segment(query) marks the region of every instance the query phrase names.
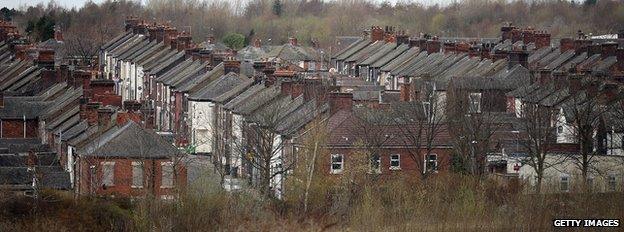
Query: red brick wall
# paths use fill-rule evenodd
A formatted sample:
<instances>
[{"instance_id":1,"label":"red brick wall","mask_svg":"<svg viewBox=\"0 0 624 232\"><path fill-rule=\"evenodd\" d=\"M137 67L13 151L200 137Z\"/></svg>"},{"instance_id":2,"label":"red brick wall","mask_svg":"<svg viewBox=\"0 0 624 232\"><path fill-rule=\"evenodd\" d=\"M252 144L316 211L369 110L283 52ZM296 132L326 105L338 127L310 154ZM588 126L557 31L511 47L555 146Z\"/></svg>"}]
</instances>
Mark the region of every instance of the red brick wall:
<instances>
[{"instance_id":1,"label":"red brick wall","mask_svg":"<svg viewBox=\"0 0 624 232\"><path fill-rule=\"evenodd\" d=\"M390 149L383 149L380 155L381 165L381 175L390 174L395 174L404 173L404 174L417 176L415 172L421 172L423 167L421 167L423 161L421 160L417 162L413 159L408 150L401 148L394 148ZM344 167L343 171L347 171L353 167L355 160L359 160L353 155L361 155L351 148L332 148L325 158L326 161L324 167L327 173L329 173L331 169L331 154L344 154ZM434 149L431 153L437 154L438 164L438 169L441 173L450 171L451 159L451 148L444 148L442 149ZM390 170L390 154L400 154L400 170ZM423 149L420 152L419 158L424 160L424 155L427 151Z\"/></svg>"},{"instance_id":2,"label":"red brick wall","mask_svg":"<svg viewBox=\"0 0 624 232\"><path fill-rule=\"evenodd\" d=\"M80 166L78 174L80 182L77 190L82 194L90 194L92 189L97 195L112 195L128 197L133 197L151 195L159 196L168 195L175 195L176 191L184 189L187 182L187 176L185 164L178 162L174 162L176 173L174 183L174 188L161 188L162 179L161 162L172 161L169 159L163 159L151 160L108 158L110 159L84 158L79 161ZM132 161L143 161L143 188L132 188ZM102 181L103 173L102 162L115 162L114 169L114 186L103 186ZM91 176L89 168L91 165L95 165L95 176Z\"/></svg>"},{"instance_id":3,"label":"red brick wall","mask_svg":"<svg viewBox=\"0 0 624 232\"><path fill-rule=\"evenodd\" d=\"M21 119L5 119L1 121L2 125L2 138L24 138L24 121ZM26 119L26 138L34 138L38 137L38 121L33 119Z\"/></svg>"}]
</instances>

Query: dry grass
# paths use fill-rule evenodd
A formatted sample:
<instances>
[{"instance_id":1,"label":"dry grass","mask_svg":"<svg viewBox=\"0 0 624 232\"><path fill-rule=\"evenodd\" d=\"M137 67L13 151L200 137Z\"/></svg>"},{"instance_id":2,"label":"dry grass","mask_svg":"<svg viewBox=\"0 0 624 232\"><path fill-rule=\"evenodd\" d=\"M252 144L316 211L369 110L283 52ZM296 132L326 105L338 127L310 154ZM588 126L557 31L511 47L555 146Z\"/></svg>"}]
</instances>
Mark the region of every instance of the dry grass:
<instances>
[{"instance_id":1,"label":"dry grass","mask_svg":"<svg viewBox=\"0 0 624 232\"><path fill-rule=\"evenodd\" d=\"M123 200L85 198L76 200L68 196L46 193L47 200L36 201L26 198L2 201L0 229L15 228L21 231L236 231L317 231L321 230L378 231L447 231L468 230L491 231L509 230L518 231L537 231L552 230L551 223L553 218L601 218L624 219L623 193L595 194L536 195L519 194L516 187L505 186L489 180L480 180L469 177L449 175L421 182L400 179L388 180L365 180L345 186L338 184L344 182L324 182L335 184L331 186L315 185L325 191L312 191L309 212L304 213L297 196L291 196L289 200L282 202L261 199L244 193L232 194L215 191L199 194L187 194L175 202L166 202L147 199L138 201L132 204Z\"/></svg>"}]
</instances>

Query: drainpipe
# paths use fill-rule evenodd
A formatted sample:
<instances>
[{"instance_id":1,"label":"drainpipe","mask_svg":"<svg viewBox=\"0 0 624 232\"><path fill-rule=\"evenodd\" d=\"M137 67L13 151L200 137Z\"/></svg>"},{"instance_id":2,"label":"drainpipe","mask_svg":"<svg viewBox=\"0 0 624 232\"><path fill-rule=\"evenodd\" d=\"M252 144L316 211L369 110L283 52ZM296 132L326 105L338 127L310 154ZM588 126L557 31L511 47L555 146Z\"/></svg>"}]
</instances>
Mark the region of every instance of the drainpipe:
<instances>
[{"instance_id":1,"label":"drainpipe","mask_svg":"<svg viewBox=\"0 0 624 232\"><path fill-rule=\"evenodd\" d=\"M23 117L23 138L26 138L26 119L24 114Z\"/></svg>"}]
</instances>

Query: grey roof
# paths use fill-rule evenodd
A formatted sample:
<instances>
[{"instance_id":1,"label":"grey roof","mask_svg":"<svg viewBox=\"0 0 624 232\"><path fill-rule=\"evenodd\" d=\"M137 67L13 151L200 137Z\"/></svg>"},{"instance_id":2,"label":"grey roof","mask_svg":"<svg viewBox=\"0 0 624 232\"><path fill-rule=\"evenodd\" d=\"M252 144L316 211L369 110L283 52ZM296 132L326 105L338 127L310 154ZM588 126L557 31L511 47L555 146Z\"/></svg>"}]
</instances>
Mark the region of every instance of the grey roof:
<instances>
[{"instance_id":1,"label":"grey roof","mask_svg":"<svg viewBox=\"0 0 624 232\"><path fill-rule=\"evenodd\" d=\"M210 71L200 75L193 78L188 78L181 82L176 89L180 92L188 92L192 90L195 91L204 87L225 74L225 71L223 63L221 63L215 67ZM190 94L193 95L193 93Z\"/></svg>"},{"instance_id":2,"label":"grey roof","mask_svg":"<svg viewBox=\"0 0 624 232\"><path fill-rule=\"evenodd\" d=\"M33 119L39 117L43 112L49 104L48 102L31 101L27 98L17 97L4 97L4 107L0 109L0 119L21 119L25 117L27 119Z\"/></svg>"},{"instance_id":3,"label":"grey roof","mask_svg":"<svg viewBox=\"0 0 624 232\"><path fill-rule=\"evenodd\" d=\"M374 63L389 53L391 53L396 47L397 49L397 44L395 43L387 43L373 53L371 53L369 57L365 58L362 62L358 63L358 65L366 66L370 65Z\"/></svg>"},{"instance_id":4,"label":"grey roof","mask_svg":"<svg viewBox=\"0 0 624 232\"><path fill-rule=\"evenodd\" d=\"M38 138L2 138L0 141L0 148L7 149L9 153L23 153L31 151L38 152L44 152L49 150L49 147L46 145L41 143L41 140Z\"/></svg>"},{"instance_id":5,"label":"grey roof","mask_svg":"<svg viewBox=\"0 0 624 232\"><path fill-rule=\"evenodd\" d=\"M126 32L121 34L110 40L101 47L102 50L108 50L113 46L116 44L120 43L120 41L121 41L132 36L134 34L131 32Z\"/></svg>"},{"instance_id":6,"label":"grey roof","mask_svg":"<svg viewBox=\"0 0 624 232\"><path fill-rule=\"evenodd\" d=\"M251 97L242 102L233 108L232 111L233 113L243 115L249 115L257 109L273 99L279 95L280 91L279 87L273 86L269 86L271 87L266 87Z\"/></svg>"},{"instance_id":7,"label":"grey roof","mask_svg":"<svg viewBox=\"0 0 624 232\"><path fill-rule=\"evenodd\" d=\"M354 43L342 51L337 53L335 57L336 60L345 60L357 52L363 49L369 45L372 41L370 39L366 38L362 38L362 39Z\"/></svg>"},{"instance_id":8,"label":"grey roof","mask_svg":"<svg viewBox=\"0 0 624 232\"><path fill-rule=\"evenodd\" d=\"M382 71L390 71L414 58L420 54L420 50L418 47L414 47L409 49L395 58L391 60L387 63L381 66L380 69ZM426 52L422 53L426 55Z\"/></svg>"},{"instance_id":9,"label":"grey roof","mask_svg":"<svg viewBox=\"0 0 624 232\"><path fill-rule=\"evenodd\" d=\"M295 110L280 120L281 122L277 127L277 132L283 135L290 135L294 134L317 117L319 115L329 109L329 104L327 103L317 106L317 103L315 99L313 99L305 103Z\"/></svg>"},{"instance_id":10,"label":"grey roof","mask_svg":"<svg viewBox=\"0 0 624 232\"><path fill-rule=\"evenodd\" d=\"M402 44L400 45L390 52L381 57L373 63L370 66L374 68L379 68L387 64L409 49L409 46L406 44Z\"/></svg>"},{"instance_id":11,"label":"grey roof","mask_svg":"<svg viewBox=\"0 0 624 232\"><path fill-rule=\"evenodd\" d=\"M214 101L215 98L225 93L233 88L249 79L248 77L231 72L220 77L196 92L190 95L189 99L193 100L206 101Z\"/></svg>"},{"instance_id":12,"label":"grey roof","mask_svg":"<svg viewBox=\"0 0 624 232\"><path fill-rule=\"evenodd\" d=\"M347 62L357 62L355 63L362 61L381 48L385 45L385 41L377 41L373 43L355 53L345 60Z\"/></svg>"},{"instance_id":13,"label":"grey roof","mask_svg":"<svg viewBox=\"0 0 624 232\"><path fill-rule=\"evenodd\" d=\"M255 47L251 45L248 46L243 48L237 52L237 57L239 60L254 61L258 60L263 57L266 57L268 52L270 52L271 48L271 47L267 46Z\"/></svg>"},{"instance_id":14,"label":"grey roof","mask_svg":"<svg viewBox=\"0 0 624 232\"><path fill-rule=\"evenodd\" d=\"M255 80L252 78L247 78L247 79L220 95L213 98L212 100L216 103L223 103L227 102L231 100L243 92L255 83Z\"/></svg>"},{"instance_id":15,"label":"grey roof","mask_svg":"<svg viewBox=\"0 0 624 232\"><path fill-rule=\"evenodd\" d=\"M103 157L138 158L168 158L181 154L173 145L168 143L159 135L152 131L142 128L132 121L130 121L122 126L115 126L89 142L83 147L79 148L79 153L84 156Z\"/></svg>"}]
</instances>

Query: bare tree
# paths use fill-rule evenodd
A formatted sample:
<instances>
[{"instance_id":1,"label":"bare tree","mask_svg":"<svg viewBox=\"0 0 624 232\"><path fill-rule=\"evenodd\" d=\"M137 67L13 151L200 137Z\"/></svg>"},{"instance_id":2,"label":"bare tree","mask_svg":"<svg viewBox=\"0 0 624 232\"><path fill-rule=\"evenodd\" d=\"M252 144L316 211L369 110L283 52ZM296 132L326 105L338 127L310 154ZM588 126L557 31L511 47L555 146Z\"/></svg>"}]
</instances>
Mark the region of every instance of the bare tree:
<instances>
[{"instance_id":1,"label":"bare tree","mask_svg":"<svg viewBox=\"0 0 624 232\"><path fill-rule=\"evenodd\" d=\"M403 139L401 139L405 146L412 149L407 149L409 156L417 165L421 179L425 179L437 170L428 167L426 168L425 162L434 150L436 144L436 140L446 128L446 118L445 105L440 97L440 93L436 91L434 82L425 82L421 91L417 91L424 94L419 97L407 102L403 102L393 105L394 121Z\"/></svg>"}]
</instances>

